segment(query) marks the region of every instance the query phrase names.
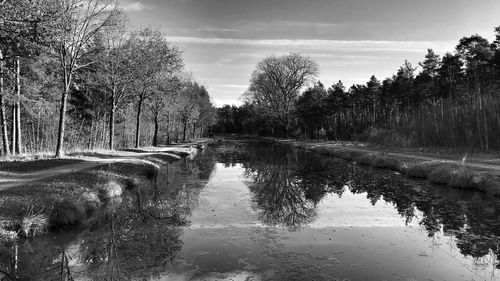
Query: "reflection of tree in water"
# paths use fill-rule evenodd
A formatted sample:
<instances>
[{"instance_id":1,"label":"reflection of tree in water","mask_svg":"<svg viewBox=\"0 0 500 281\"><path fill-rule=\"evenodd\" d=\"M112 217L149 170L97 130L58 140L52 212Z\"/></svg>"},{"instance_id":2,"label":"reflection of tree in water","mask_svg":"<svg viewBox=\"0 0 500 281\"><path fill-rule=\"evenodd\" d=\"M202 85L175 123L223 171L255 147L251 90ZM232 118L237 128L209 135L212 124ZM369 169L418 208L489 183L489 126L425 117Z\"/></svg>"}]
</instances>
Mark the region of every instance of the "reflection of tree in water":
<instances>
[{"instance_id":1,"label":"reflection of tree in water","mask_svg":"<svg viewBox=\"0 0 500 281\"><path fill-rule=\"evenodd\" d=\"M186 223L197 201L200 188L205 185L213 169L215 162L208 159L195 161L183 160L163 166L157 179L157 184L152 187L141 187L131 192L117 208L104 215L103 219L97 220L101 223L87 232L88 238L83 241L80 250L88 271L85 275L90 275L96 280L126 280L131 279L148 280L152 278L157 278L168 269L168 265L175 259L178 252L182 247L182 242L179 237L182 231L178 226Z\"/></svg>"},{"instance_id":2,"label":"reflection of tree in water","mask_svg":"<svg viewBox=\"0 0 500 281\"><path fill-rule=\"evenodd\" d=\"M174 259L182 244L179 238L181 229L157 219L152 218L138 211L129 213L119 208L108 213L97 225L84 234L80 247L80 260L85 266L84 275L95 280L112 280L147 279L157 277L166 270L166 265Z\"/></svg>"},{"instance_id":3,"label":"reflection of tree in water","mask_svg":"<svg viewBox=\"0 0 500 281\"><path fill-rule=\"evenodd\" d=\"M316 206L324 195L334 190L330 182L318 175L309 171L315 170L314 163L309 162L309 159L302 154L295 153L283 146L262 145L261 143L251 143L245 147L246 151L239 151L239 157L238 161L242 161L246 170L245 175L248 181L248 185L253 194L253 199L261 220L265 223L272 225L280 225L295 229L312 221L317 217ZM231 149L225 148L224 154L230 154ZM231 162L233 158L222 158ZM239 145L236 149L243 149Z\"/></svg>"},{"instance_id":4,"label":"reflection of tree in water","mask_svg":"<svg viewBox=\"0 0 500 281\"><path fill-rule=\"evenodd\" d=\"M393 205L407 224L419 216L419 222L426 230L430 238L442 231L446 234L454 235L456 243L462 254L477 258L493 253L500 257L500 201L480 193L458 190L409 181L390 172L383 172L353 165L347 162L303 151L295 151L282 146L253 142L246 146L240 144L233 149L238 150L237 157L231 157L231 144L227 144L221 157L229 164L236 160L244 165L250 189L264 222L275 225L282 225L294 228L312 222L316 214L316 205L328 194L333 192L341 196L345 185L353 194L366 194L368 200L374 205L381 200Z\"/></svg>"},{"instance_id":5,"label":"reflection of tree in water","mask_svg":"<svg viewBox=\"0 0 500 281\"><path fill-rule=\"evenodd\" d=\"M168 265L176 256L182 246L180 238L182 230L179 226L186 223L198 199L200 188L206 184L215 164L213 155L202 155L193 161L183 160L163 165L155 185L140 184L137 188L126 193L115 205L111 205L90 222L88 229L82 232L78 231L65 232L58 237L51 235L29 240L20 240L15 243L0 243L0 269L8 274L13 273L11 278L5 276L5 280L70 280L74 278L85 277L94 280L147 280L158 277L168 269Z\"/></svg>"},{"instance_id":6,"label":"reflection of tree in water","mask_svg":"<svg viewBox=\"0 0 500 281\"><path fill-rule=\"evenodd\" d=\"M305 191L297 179L293 177L292 172L286 165L271 165L273 166L261 167L247 171L247 176L251 181L249 187L254 195L254 200L258 207L260 213L260 217L263 222L273 225L283 225L291 228L295 228L312 221L316 215L314 202L305 198Z\"/></svg>"}]
</instances>

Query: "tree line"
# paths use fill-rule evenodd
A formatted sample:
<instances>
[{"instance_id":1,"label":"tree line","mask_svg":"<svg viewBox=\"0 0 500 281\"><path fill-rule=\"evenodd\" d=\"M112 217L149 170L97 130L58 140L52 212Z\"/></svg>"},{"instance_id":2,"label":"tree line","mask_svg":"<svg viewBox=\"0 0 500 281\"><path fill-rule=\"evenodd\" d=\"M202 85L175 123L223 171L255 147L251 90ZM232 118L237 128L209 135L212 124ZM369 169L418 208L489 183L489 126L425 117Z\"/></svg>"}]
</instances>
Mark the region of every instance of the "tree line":
<instances>
[{"instance_id":1,"label":"tree line","mask_svg":"<svg viewBox=\"0 0 500 281\"><path fill-rule=\"evenodd\" d=\"M440 56L430 49L419 64L420 71L406 60L395 74L381 81L373 76L364 84L356 84L347 89L341 81L327 88L317 80L318 66L312 59L295 54L278 57L272 56L261 61L252 75L244 104L238 107L227 105L217 110L217 132L248 133L281 137L291 136L299 138L367 141L378 144L404 146L437 147L450 147L462 150L487 152L500 149L500 53L500 26L495 29L495 37L492 42L477 34L460 39L454 51Z\"/></svg>"},{"instance_id":2,"label":"tree line","mask_svg":"<svg viewBox=\"0 0 500 281\"><path fill-rule=\"evenodd\" d=\"M35 0L25 1L1 0L0 5L0 112L1 154L12 154L54 151L57 156L62 156L67 149L86 149L135 147L182 141L206 135L210 126L214 122L216 112L206 88L196 82L184 69L181 50L168 42L164 34L152 28L137 29L129 25L126 17L118 5L113 0Z\"/></svg>"}]
</instances>

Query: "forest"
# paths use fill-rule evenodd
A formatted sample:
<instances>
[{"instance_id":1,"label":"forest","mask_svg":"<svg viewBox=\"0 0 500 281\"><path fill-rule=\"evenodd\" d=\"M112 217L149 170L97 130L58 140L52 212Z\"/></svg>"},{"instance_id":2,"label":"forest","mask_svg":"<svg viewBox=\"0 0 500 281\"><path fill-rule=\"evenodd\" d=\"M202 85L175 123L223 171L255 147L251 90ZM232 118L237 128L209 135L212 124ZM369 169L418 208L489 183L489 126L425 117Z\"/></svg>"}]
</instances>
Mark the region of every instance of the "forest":
<instances>
[{"instance_id":1,"label":"forest","mask_svg":"<svg viewBox=\"0 0 500 281\"><path fill-rule=\"evenodd\" d=\"M205 87L199 84L184 68L181 49L169 43L167 38L159 29L134 27L130 25L123 11L113 0L44 0L24 1L0 0L0 112L1 154L52 153L59 157L64 155L65 151L88 149L114 149L165 144L184 141L206 135L210 126L215 120L216 110Z\"/></svg>"},{"instance_id":2,"label":"forest","mask_svg":"<svg viewBox=\"0 0 500 281\"><path fill-rule=\"evenodd\" d=\"M227 105L218 109L216 131L222 133L243 133L279 137L290 137L319 140L356 141L368 142L372 144L405 147L426 147L449 148L459 151L470 151L486 153L500 150L500 124L500 26L494 29L495 35L493 42L477 34L460 39L454 51L440 56L430 49L417 67L406 60L393 76L380 81L374 75L364 84L359 84L346 88L341 81L327 88L317 80L319 68L316 62L299 54L268 57L259 63L251 77L244 104L238 107Z\"/></svg>"}]
</instances>

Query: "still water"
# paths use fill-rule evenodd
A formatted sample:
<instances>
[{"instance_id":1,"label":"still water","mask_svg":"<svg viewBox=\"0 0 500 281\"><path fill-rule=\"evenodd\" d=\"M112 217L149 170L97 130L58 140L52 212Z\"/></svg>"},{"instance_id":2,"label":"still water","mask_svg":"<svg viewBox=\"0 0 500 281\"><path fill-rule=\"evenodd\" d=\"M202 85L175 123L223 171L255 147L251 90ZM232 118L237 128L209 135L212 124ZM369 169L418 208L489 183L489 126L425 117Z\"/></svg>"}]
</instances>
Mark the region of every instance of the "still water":
<instances>
[{"instance_id":1,"label":"still water","mask_svg":"<svg viewBox=\"0 0 500 281\"><path fill-rule=\"evenodd\" d=\"M86 228L3 245L0 249L1 268L10 268L16 254L16 270L20 280L77 280L500 280L497 257L500 253L500 201L484 194L457 190L406 179L397 173L360 166L341 160L270 143L251 141L227 141L202 152L193 160L186 159L163 166L155 186L131 192L109 206Z\"/></svg>"}]
</instances>

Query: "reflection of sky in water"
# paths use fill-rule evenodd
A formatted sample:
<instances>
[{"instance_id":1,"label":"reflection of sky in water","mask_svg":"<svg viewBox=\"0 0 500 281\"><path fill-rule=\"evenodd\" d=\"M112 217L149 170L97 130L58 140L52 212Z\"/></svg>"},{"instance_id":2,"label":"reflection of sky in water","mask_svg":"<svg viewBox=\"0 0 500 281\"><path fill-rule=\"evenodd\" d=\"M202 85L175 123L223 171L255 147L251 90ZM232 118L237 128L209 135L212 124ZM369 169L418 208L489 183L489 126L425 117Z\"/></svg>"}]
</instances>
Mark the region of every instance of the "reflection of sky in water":
<instances>
[{"instance_id":1,"label":"reflection of sky in water","mask_svg":"<svg viewBox=\"0 0 500 281\"><path fill-rule=\"evenodd\" d=\"M192 161L185 159L162 167L156 185L128 191L119 203L109 206L85 231L79 230L51 234L14 245L0 244L0 268L8 268L16 254L18 273L27 280L58 280L62 254L69 256L68 264L75 280L331 280L336 278L354 280L500 280L494 251L499 252L500 214L500 201L482 194L445 188L408 180L391 172L363 167L315 154L288 150L283 147L260 143L231 142L202 152ZM186 226L177 226L156 217L174 215L190 221Z\"/></svg>"},{"instance_id":2,"label":"reflection of sky in water","mask_svg":"<svg viewBox=\"0 0 500 281\"><path fill-rule=\"evenodd\" d=\"M405 220L391 204L379 199L373 207L365 193L354 194L346 190L341 196L331 193L325 195L317 205L317 215L311 223L291 231L285 227L268 226L259 220L259 212L245 178L243 165L230 165L217 164L215 173L200 194L200 203L191 216L191 226L187 228L181 238L184 243L181 253L182 259L172 266L171 271L177 274L166 276L162 280L328 280L332 278L351 278L348 280L497 280L493 272L495 259L492 255L477 259L463 256L455 245L454 237L439 232L430 239L425 229L418 224L421 213L417 211L414 219L405 226Z\"/></svg>"}]
</instances>

